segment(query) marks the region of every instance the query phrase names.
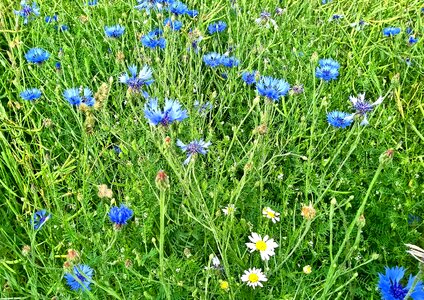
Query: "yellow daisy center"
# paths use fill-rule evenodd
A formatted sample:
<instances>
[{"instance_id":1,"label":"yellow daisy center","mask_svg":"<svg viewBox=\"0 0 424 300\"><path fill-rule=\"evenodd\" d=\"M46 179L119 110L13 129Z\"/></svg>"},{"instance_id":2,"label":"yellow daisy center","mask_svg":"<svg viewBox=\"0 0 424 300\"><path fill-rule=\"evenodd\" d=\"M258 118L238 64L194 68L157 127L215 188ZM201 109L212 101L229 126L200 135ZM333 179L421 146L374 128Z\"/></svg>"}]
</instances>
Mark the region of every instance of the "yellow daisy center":
<instances>
[{"instance_id":1,"label":"yellow daisy center","mask_svg":"<svg viewBox=\"0 0 424 300\"><path fill-rule=\"evenodd\" d=\"M255 283L259 281L259 276L257 274L253 273L251 273L250 275L249 273L248 279L251 283Z\"/></svg>"},{"instance_id":2,"label":"yellow daisy center","mask_svg":"<svg viewBox=\"0 0 424 300\"><path fill-rule=\"evenodd\" d=\"M267 249L267 245L266 242L265 242L261 240L257 242L256 243L255 245L257 250L261 251L265 251Z\"/></svg>"},{"instance_id":3,"label":"yellow daisy center","mask_svg":"<svg viewBox=\"0 0 424 300\"><path fill-rule=\"evenodd\" d=\"M275 217L275 213L271 211L267 211L266 214L269 216L267 217L274 218Z\"/></svg>"}]
</instances>

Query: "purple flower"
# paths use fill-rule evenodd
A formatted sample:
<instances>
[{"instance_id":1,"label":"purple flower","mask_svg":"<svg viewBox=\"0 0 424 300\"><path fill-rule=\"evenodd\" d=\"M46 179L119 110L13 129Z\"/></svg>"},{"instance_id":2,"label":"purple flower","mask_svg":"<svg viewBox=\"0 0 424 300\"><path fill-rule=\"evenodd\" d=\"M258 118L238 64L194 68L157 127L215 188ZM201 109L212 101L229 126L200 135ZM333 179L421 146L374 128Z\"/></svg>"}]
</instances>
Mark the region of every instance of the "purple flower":
<instances>
[{"instance_id":1,"label":"purple flower","mask_svg":"<svg viewBox=\"0 0 424 300\"><path fill-rule=\"evenodd\" d=\"M21 7L21 10L17 11L18 10L14 10L15 15L19 15L20 17L24 18L24 24L26 25L28 22L31 15L34 15L35 17L40 15L40 11L36 3L34 2L33 1L32 5L29 5L26 0L22 0L20 3Z\"/></svg>"},{"instance_id":2,"label":"purple flower","mask_svg":"<svg viewBox=\"0 0 424 300\"><path fill-rule=\"evenodd\" d=\"M365 93L361 94L357 94L359 95L357 97L349 96L349 98L351 102L353 107L356 111L356 114L363 116L363 121L362 119L361 125L367 125L368 123L367 117L367 113L373 110L375 106L381 104L384 98L383 97L379 97L375 102L371 103L365 101Z\"/></svg>"},{"instance_id":3,"label":"purple flower","mask_svg":"<svg viewBox=\"0 0 424 300\"><path fill-rule=\"evenodd\" d=\"M189 143L190 144L185 144L179 140L177 140L177 146L180 147L183 152L187 153L187 157L185 161L184 160L184 164L188 164L190 162L191 158L197 154L201 154L204 155L207 153L208 149L207 149L211 144L211 142L206 142L202 139L198 140L195 140Z\"/></svg>"}]
</instances>

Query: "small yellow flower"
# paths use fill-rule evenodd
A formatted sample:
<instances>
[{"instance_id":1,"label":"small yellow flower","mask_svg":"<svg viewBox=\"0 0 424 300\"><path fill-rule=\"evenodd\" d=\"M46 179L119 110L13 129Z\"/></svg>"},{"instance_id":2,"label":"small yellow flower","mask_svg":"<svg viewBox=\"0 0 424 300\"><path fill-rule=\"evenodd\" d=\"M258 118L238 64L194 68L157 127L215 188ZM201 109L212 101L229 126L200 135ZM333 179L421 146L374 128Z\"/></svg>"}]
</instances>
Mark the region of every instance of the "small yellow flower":
<instances>
[{"instance_id":1,"label":"small yellow flower","mask_svg":"<svg viewBox=\"0 0 424 300\"><path fill-rule=\"evenodd\" d=\"M229 289L229 285L228 281L220 281L220 288L224 290L228 290Z\"/></svg>"},{"instance_id":2,"label":"small yellow flower","mask_svg":"<svg viewBox=\"0 0 424 300\"><path fill-rule=\"evenodd\" d=\"M312 271L312 269L310 265L307 265L303 267L303 272L306 274L310 274Z\"/></svg>"},{"instance_id":3,"label":"small yellow flower","mask_svg":"<svg viewBox=\"0 0 424 300\"><path fill-rule=\"evenodd\" d=\"M303 205L301 210L301 214L304 218L308 220L312 220L315 216L316 215L316 211L312 205L312 203L310 203L309 206L307 206Z\"/></svg>"}]
</instances>

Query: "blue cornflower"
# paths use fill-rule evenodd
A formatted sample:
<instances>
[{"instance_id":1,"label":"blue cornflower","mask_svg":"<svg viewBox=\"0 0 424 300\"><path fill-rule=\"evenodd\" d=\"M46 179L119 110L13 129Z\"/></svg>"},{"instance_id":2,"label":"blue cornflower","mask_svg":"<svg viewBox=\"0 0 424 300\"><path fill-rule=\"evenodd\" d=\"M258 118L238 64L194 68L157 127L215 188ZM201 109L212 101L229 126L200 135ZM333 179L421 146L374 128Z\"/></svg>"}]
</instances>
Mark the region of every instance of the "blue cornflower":
<instances>
[{"instance_id":1,"label":"blue cornflower","mask_svg":"<svg viewBox=\"0 0 424 300\"><path fill-rule=\"evenodd\" d=\"M26 58L28 62L39 64L41 64L45 61L50 57L50 54L45 50L41 48L32 48L25 54L25 58Z\"/></svg>"},{"instance_id":2,"label":"blue cornflower","mask_svg":"<svg viewBox=\"0 0 424 300\"><path fill-rule=\"evenodd\" d=\"M224 55L222 56L221 57L220 64L226 67L234 67L239 65L239 60L233 56L229 57L229 56Z\"/></svg>"},{"instance_id":3,"label":"blue cornflower","mask_svg":"<svg viewBox=\"0 0 424 300\"><path fill-rule=\"evenodd\" d=\"M187 144L185 144L179 140L177 140L177 146L181 148L182 151L187 153L187 157L185 161L184 160L184 164L188 164L193 156L199 153L203 155L207 153L208 149L207 149L211 144L211 142L206 142L202 139L198 140L195 140L186 145Z\"/></svg>"},{"instance_id":4,"label":"blue cornflower","mask_svg":"<svg viewBox=\"0 0 424 300\"><path fill-rule=\"evenodd\" d=\"M334 80L338 78L339 72L340 64L336 61L332 59L322 59L320 60L319 61L319 67L316 68L316 77L322 79L326 81Z\"/></svg>"},{"instance_id":5,"label":"blue cornflower","mask_svg":"<svg viewBox=\"0 0 424 300\"><path fill-rule=\"evenodd\" d=\"M282 79L277 79L272 77L266 76L262 76L256 86L257 90L259 94L259 95L264 96L274 101L278 101L281 97L287 95L287 94L290 89L290 85L286 81Z\"/></svg>"},{"instance_id":6,"label":"blue cornflower","mask_svg":"<svg viewBox=\"0 0 424 300\"><path fill-rule=\"evenodd\" d=\"M98 4L98 0L90 0L92 1L88 1L87 4L89 6L96 6Z\"/></svg>"},{"instance_id":7,"label":"blue cornflower","mask_svg":"<svg viewBox=\"0 0 424 300\"><path fill-rule=\"evenodd\" d=\"M29 88L31 89L27 89L20 93L21 98L25 100L32 101L37 99L41 97L42 93L39 89L35 88Z\"/></svg>"},{"instance_id":8,"label":"blue cornflower","mask_svg":"<svg viewBox=\"0 0 424 300\"><path fill-rule=\"evenodd\" d=\"M36 3L34 2L33 1L32 5L27 4L27 2L26 0L22 0L20 3L21 7L21 10L17 11L18 10L14 10L15 15L19 15L20 17L24 18L24 24L27 24L31 15L38 16L40 15L40 12L38 7Z\"/></svg>"},{"instance_id":9,"label":"blue cornflower","mask_svg":"<svg viewBox=\"0 0 424 300\"><path fill-rule=\"evenodd\" d=\"M55 26L55 29L57 29L61 32L63 32L69 30L69 27L66 25L61 25L59 26Z\"/></svg>"},{"instance_id":10,"label":"blue cornflower","mask_svg":"<svg viewBox=\"0 0 424 300\"><path fill-rule=\"evenodd\" d=\"M57 15L52 15L54 16L46 16L45 18L45 22L48 23L57 22L58 20L58 19Z\"/></svg>"},{"instance_id":11,"label":"blue cornflower","mask_svg":"<svg viewBox=\"0 0 424 300\"><path fill-rule=\"evenodd\" d=\"M379 97L374 103L370 103L365 100L365 94L363 93L364 94L359 94L357 97L349 96L349 98L351 102L353 107L356 111L356 114L363 116L363 120L360 125L367 125L368 123L367 117L367 113L373 110L375 106L381 104L384 99L383 97Z\"/></svg>"},{"instance_id":12,"label":"blue cornflower","mask_svg":"<svg viewBox=\"0 0 424 300\"><path fill-rule=\"evenodd\" d=\"M92 95L92 91L88 88L84 88L83 90L80 88L72 88L65 90L63 96L64 94L65 99L72 105L80 106L78 105L84 104L90 107L94 105L95 101L94 97Z\"/></svg>"},{"instance_id":13,"label":"blue cornflower","mask_svg":"<svg viewBox=\"0 0 424 300\"><path fill-rule=\"evenodd\" d=\"M121 203L120 207L115 206L110 209L109 216L111 222L115 223L115 226L119 228L127 224L127 222L133 215L133 210L122 204Z\"/></svg>"},{"instance_id":14,"label":"blue cornflower","mask_svg":"<svg viewBox=\"0 0 424 300\"><path fill-rule=\"evenodd\" d=\"M143 46L149 47L150 48L154 48L158 47L162 49L164 49L166 45L166 41L162 36L162 31L158 29L155 29L147 34L147 35L142 36L141 41Z\"/></svg>"},{"instance_id":15,"label":"blue cornflower","mask_svg":"<svg viewBox=\"0 0 424 300\"><path fill-rule=\"evenodd\" d=\"M143 67L137 75L137 66L133 65L132 65L128 67L130 74L126 73L120 76L119 80L121 81L119 82L126 84L132 91L136 92L140 92L142 87L145 85L150 85L154 81L152 77L152 70L149 66L145 65Z\"/></svg>"},{"instance_id":16,"label":"blue cornflower","mask_svg":"<svg viewBox=\"0 0 424 300\"><path fill-rule=\"evenodd\" d=\"M252 71L254 72L243 72L242 75L242 79L247 85L251 85L255 83L256 83L256 71Z\"/></svg>"},{"instance_id":17,"label":"blue cornflower","mask_svg":"<svg viewBox=\"0 0 424 300\"><path fill-rule=\"evenodd\" d=\"M386 36L394 36L400 33L401 31L401 29L397 27L388 27L383 29L383 35Z\"/></svg>"},{"instance_id":18,"label":"blue cornflower","mask_svg":"<svg viewBox=\"0 0 424 300\"><path fill-rule=\"evenodd\" d=\"M61 69L61 63L60 62L56 62L55 65L55 69L58 71L62 70Z\"/></svg>"},{"instance_id":19,"label":"blue cornflower","mask_svg":"<svg viewBox=\"0 0 424 300\"><path fill-rule=\"evenodd\" d=\"M188 10L189 12L187 5L179 1L172 2L169 8L170 12L176 15L182 15L187 14Z\"/></svg>"},{"instance_id":20,"label":"blue cornflower","mask_svg":"<svg viewBox=\"0 0 424 300\"><path fill-rule=\"evenodd\" d=\"M222 59L222 55L219 54L215 52L211 52L211 53L206 54L203 56L203 60L205 64L213 68L217 67L222 64L221 63Z\"/></svg>"},{"instance_id":21,"label":"blue cornflower","mask_svg":"<svg viewBox=\"0 0 424 300\"><path fill-rule=\"evenodd\" d=\"M121 152L122 154L122 149L117 145L113 145L113 149L115 153L119 155Z\"/></svg>"},{"instance_id":22,"label":"blue cornflower","mask_svg":"<svg viewBox=\"0 0 424 300\"><path fill-rule=\"evenodd\" d=\"M123 34L126 28L120 25L115 25L113 26L105 26L104 29L105 33L107 37L116 38L121 37Z\"/></svg>"},{"instance_id":23,"label":"blue cornflower","mask_svg":"<svg viewBox=\"0 0 424 300\"><path fill-rule=\"evenodd\" d=\"M327 114L327 120L329 124L335 127L342 128L344 128L350 126L353 121L353 116L355 115L337 111L333 111Z\"/></svg>"},{"instance_id":24,"label":"blue cornflower","mask_svg":"<svg viewBox=\"0 0 424 300\"><path fill-rule=\"evenodd\" d=\"M196 10L187 10L186 13L187 15L193 18L197 16L199 12Z\"/></svg>"},{"instance_id":25,"label":"blue cornflower","mask_svg":"<svg viewBox=\"0 0 424 300\"><path fill-rule=\"evenodd\" d=\"M40 210L34 213L31 220L31 224L35 230L39 229L43 226L46 221L50 219L51 215L47 211L43 209L44 210Z\"/></svg>"},{"instance_id":26,"label":"blue cornflower","mask_svg":"<svg viewBox=\"0 0 424 300\"><path fill-rule=\"evenodd\" d=\"M413 33L413 29L409 27L407 27L405 31L407 33L405 34L409 34L408 35Z\"/></svg>"},{"instance_id":27,"label":"blue cornflower","mask_svg":"<svg viewBox=\"0 0 424 300\"><path fill-rule=\"evenodd\" d=\"M379 273L379 280L378 287L382 295L382 300L403 300L410 290L415 279L411 274L410 276L407 285L403 286L400 282L404 276L406 270L402 267L396 267L390 268L385 266L385 274ZM411 298L415 300L420 300L424 299L424 289L422 281L418 281L410 295Z\"/></svg>"},{"instance_id":28,"label":"blue cornflower","mask_svg":"<svg viewBox=\"0 0 424 300\"><path fill-rule=\"evenodd\" d=\"M211 34L222 32L227 28L227 24L223 21L219 21L215 23L211 23L208 27L208 32Z\"/></svg>"},{"instance_id":29,"label":"blue cornflower","mask_svg":"<svg viewBox=\"0 0 424 300\"><path fill-rule=\"evenodd\" d=\"M162 0L137 0L137 4L134 8L138 10L146 10L146 13L149 14L151 9L160 11L163 7Z\"/></svg>"},{"instance_id":30,"label":"blue cornflower","mask_svg":"<svg viewBox=\"0 0 424 300\"><path fill-rule=\"evenodd\" d=\"M65 273L64 277L72 290L78 290L80 289L84 291L86 290L90 290L89 284L90 285L91 284L93 275L93 269L90 267L86 265L79 264L75 266L74 266L71 273Z\"/></svg>"},{"instance_id":31,"label":"blue cornflower","mask_svg":"<svg viewBox=\"0 0 424 300\"><path fill-rule=\"evenodd\" d=\"M170 18L168 18L164 20L164 26L169 26L172 30L177 31L178 31L182 28L183 24L181 21L175 20L174 21Z\"/></svg>"},{"instance_id":32,"label":"blue cornflower","mask_svg":"<svg viewBox=\"0 0 424 300\"><path fill-rule=\"evenodd\" d=\"M408 44L411 45L412 45L418 42L418 38L415 38L415 37L411 35L410 37L409 35Z\"/></svg>"},{"instance_id":33,"label":"blue cornflower","mask_svg":"<svg viewBox=\"0 0 424 300\"><path fill-rule=\"evenodd\" d=\"M197 54L198 54L200 47L199 48L199 44L202 40L204 38L200 36L200 37L196 38L198 39L193 39L191 42L191 47L196 55ZM190 47L188 47L187 50L188 52L190 49Z\"/></svg>"},{"instance_id":34,"label":"blue cornflower","mask_svg":"<svg viewBox=\"0 0 424 300\"><path fill-rule=\"evenodd\" d=\"M181 104L177 101L170 99L165 98L165 105L162 111L158 106L158 102L156 98L151 98L149 102L145 104L144 111L145 117L151 125L156 125L160 124L164 126L167 126L175 121L182 121L188 117L187 112L181 108Z\"/></svg>"}]
</instances>

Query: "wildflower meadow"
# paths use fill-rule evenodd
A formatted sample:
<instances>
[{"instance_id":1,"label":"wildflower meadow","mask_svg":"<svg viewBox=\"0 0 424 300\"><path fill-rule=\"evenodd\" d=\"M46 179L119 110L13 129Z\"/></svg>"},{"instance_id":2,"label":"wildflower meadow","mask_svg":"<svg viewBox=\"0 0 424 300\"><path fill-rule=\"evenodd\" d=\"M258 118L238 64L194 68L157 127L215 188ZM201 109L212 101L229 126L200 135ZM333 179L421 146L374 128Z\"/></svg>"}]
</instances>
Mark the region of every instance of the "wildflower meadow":
<instances>
[{"instance_id":1,"label":"wildflower meadow","mask_svg":"<svg viewBox=\"0 0 424 300\"><path fill-rule=\"evenodd\" d=\"M314 0L306 1L286 0L0 0L0 299L343 299L424 300L424 2L417 0Z\"/></svg>"}]
</instances>

